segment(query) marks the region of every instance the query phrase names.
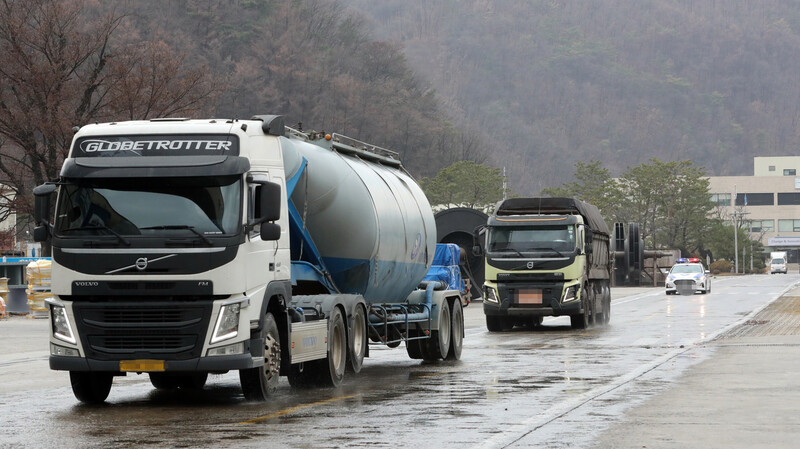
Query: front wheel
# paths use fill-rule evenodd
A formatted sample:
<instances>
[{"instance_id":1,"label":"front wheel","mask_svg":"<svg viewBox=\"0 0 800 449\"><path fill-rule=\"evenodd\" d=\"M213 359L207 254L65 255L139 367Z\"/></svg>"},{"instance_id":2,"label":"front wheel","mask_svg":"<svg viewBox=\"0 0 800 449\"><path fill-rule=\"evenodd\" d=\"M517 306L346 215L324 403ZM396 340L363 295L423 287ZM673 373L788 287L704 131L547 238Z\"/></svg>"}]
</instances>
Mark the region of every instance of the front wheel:
<instances>
[{"instance_id":1,"label":"front wheel","mask_svg":"<svg viewBox=\"0 0 800 449\"><path fill-rule=\"evenodd\" d=\"M486 321L487 329L491 332L499 332L503 331L503 326L504 322L503 317L499 316L494 316L486 315Z\"/></svg>"},{"instance_id":2,"label":"front wheel","mask_svg":"<svg viewBox=\"0 0 800 449\"><path fill-rule=\"evenodd\" d=\"M512 329L514 326L514 319L510 317L504 316L494 316L486 315L486 321L487 329L491 332L500 332Z\"/></svg>"},{"instance_id":3,"label":"front wheel","mask_svg":"<svg viewBox=\"0 0 800 449\"><path fill-rule=\"evenodd\" d=\"M258 401L264 401L277 390L278 384L281 359L280 338L279 331L275 320L272 314L268 312L265 316L261 332L264 343L264 365L255 368L243 369L239 371L240 381L245 398L249 400Z\"/></svg>"},{"instance_id":4,"label":"front wheel","mask_svg":"<svg viewBox=\"0 0 800 449\"><path fill-rule=\"evenodd\" d=\"M590 306L586 300L582 300L583 312L575 315L570 315L571 327L574 329L585 329L589 327L590 312L589 308Z\"/></svg>"},{"instance_id":5,"label":"front wheel","mask_svg":"<svg viewBox=\"0 0 800 449\"><path fill-rule=\"evenodd\" d=\"M75 396L79 401L90 404L99 404L104 402L108 397L112 385L113 377L112 373L100 372L88 372L70 371L70 380L73 392Z\"/></svg>"}]
</instances>

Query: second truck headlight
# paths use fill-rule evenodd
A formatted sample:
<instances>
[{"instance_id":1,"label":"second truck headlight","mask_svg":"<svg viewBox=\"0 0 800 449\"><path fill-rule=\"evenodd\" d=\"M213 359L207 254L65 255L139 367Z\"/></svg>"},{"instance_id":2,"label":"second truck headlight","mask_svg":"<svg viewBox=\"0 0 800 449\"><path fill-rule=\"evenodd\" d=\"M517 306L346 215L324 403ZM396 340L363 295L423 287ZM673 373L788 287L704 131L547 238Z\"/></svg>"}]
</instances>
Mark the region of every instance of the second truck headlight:
<instances>
[{"instance_id":1,"label":"second truck headlight","mask_svg":"<svg viewBox=\"0 0 800 449\"><path fill-rule=\"evenodd\" d=\"M484 299L487 301L492 303L499 304L499 298L498 300L496 289L491 287L485 286L484 287Z\"/></svg>"},{"instance_id":2,"label":"second truck headlight","mask_svg":"<svg viewBox=\"0 0 800 449\"><path fill-rule=\"evenodd\" d=\"M566 302L573 301L577 299L578 291L578 285L572 285L566 289L564 295L562 299L562 302Z\"/></svg>"}]
</instances>

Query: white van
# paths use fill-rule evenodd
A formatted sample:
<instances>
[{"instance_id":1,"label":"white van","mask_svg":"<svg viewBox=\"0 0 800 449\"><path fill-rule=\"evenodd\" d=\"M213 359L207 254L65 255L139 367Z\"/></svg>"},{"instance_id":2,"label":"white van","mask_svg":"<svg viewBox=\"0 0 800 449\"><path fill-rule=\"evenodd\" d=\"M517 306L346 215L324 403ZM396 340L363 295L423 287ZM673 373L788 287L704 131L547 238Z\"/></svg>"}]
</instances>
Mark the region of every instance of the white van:
<instances>
[{"instance_id":1,"label":"white van","mask_svg":"<svg viewBox=\"0 0 800 449\"><path fill-rule=\"evenodd\" d=\"M780 273L787 274L787 264L785 258L779 257L781 258L773 258L770 263L770 274Z\"/></svg>"}]
</instances>

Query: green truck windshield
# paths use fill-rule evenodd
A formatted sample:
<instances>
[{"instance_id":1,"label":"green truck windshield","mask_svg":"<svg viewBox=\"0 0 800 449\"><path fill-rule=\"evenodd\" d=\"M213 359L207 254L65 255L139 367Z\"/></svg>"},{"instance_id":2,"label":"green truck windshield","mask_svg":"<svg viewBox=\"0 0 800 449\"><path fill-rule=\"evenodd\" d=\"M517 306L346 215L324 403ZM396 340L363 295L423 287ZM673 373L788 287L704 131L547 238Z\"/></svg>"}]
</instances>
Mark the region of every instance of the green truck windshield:
<instances>
[{"instance_id":1,"label":"green truck windshield","mask_svg":"<svg viewBox=\"0 0 800 449\"><path fill-rule=\"evenodd\" d=\"M570 252L575 250L576 246L575 225L549 225L547 226L508 226L490 228L488 239L488 250L491 252L495 251L514 250L519 252L543 250L555 250L561 252Z\"/></svg>"}]
</instances>

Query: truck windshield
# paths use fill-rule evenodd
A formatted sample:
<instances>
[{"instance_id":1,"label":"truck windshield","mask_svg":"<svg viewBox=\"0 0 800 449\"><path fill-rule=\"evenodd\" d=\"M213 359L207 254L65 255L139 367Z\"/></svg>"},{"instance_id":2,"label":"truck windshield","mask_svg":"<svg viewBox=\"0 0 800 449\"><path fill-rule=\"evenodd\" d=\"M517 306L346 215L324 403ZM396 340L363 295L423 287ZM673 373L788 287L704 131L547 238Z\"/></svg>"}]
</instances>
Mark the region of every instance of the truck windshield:
<instances>
[{"instance_id":1,"label":"truck windshield","mask_svg":"<svg viewBox=\"0 0 800 449\"><path fill-rule=\"evenodd\" d=\"M494 227L490 229L488 247L490 252L500 252L505 251L522 253L527 252L537 252L548 251L560 253L574 251L576 247L575 227L571 225L551 225L547 226Z\"/></svg>"},{"instance_id":2,"label":"truck windshield","mask_svg":"<svg viewBox=\"0 0 800 449\"><path fill-rule=\"evenodd\" d=\"M241 180L239 176L184 178L135 178L79 180L63 186L58 202L55 226L56 234L64 236L91 235L114 235L126 242L121 236L184 236L207 240L206 236L233 234L238 232L241 222Z\"/></svg>"}]
</instances>

